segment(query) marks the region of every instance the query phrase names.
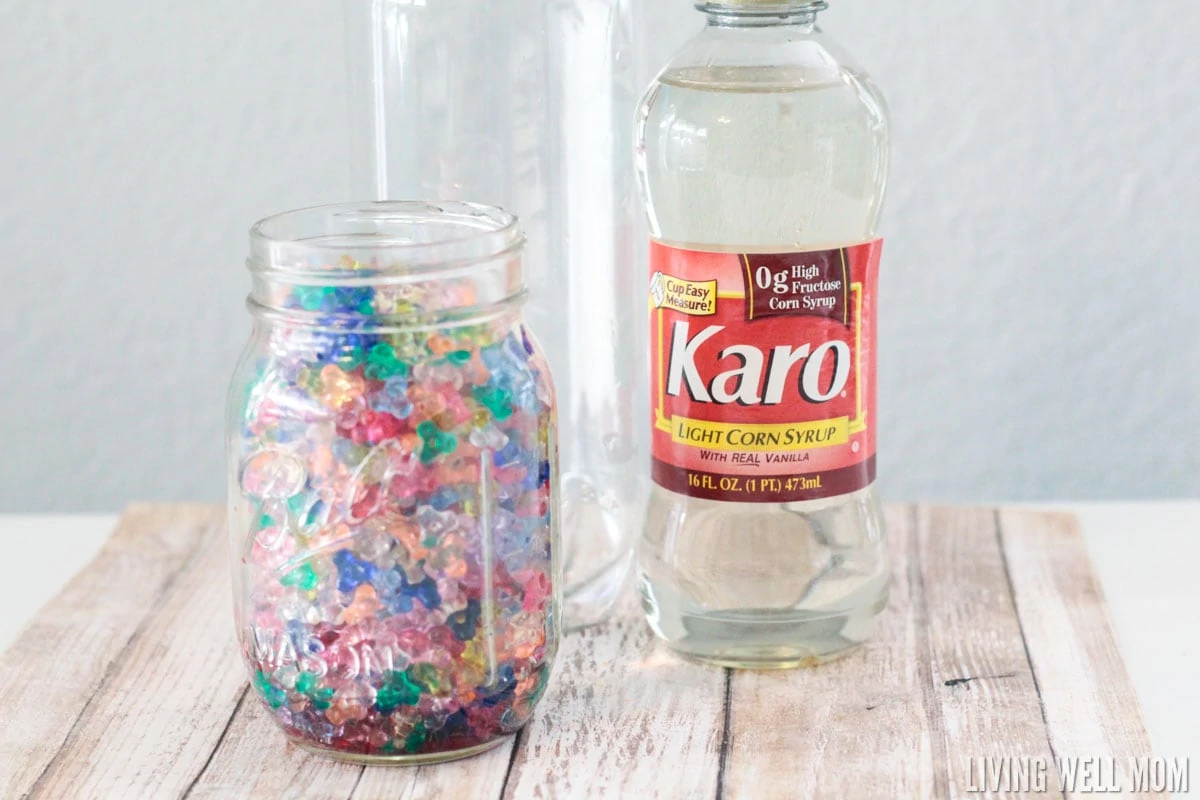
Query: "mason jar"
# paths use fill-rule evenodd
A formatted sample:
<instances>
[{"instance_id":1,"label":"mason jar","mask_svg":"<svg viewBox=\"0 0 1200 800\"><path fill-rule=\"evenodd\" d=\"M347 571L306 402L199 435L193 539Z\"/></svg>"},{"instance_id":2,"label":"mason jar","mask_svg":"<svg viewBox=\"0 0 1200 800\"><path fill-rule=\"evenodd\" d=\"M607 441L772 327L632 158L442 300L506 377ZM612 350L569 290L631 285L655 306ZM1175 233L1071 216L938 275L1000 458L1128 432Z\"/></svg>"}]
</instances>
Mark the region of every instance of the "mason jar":
<instances>
[{"instance_id":1,"label":"mason jar","mask_svg":"<svg viewBox=\"0 0 1200 800\"><path fill-rule=\"evenodd\" d=\"M261 221L251 230L252 335L233 376L228 406L229 524L232 548L237 632L253 690L289 738L306 749L355 762L428 763L472 755L494 746L526 723L544 690L560 636L555 397L541 350L523 322L522 233L515 217L498 209L466 203L387 202L329 206L284 213Z\"/></svg>"}]
</instances>

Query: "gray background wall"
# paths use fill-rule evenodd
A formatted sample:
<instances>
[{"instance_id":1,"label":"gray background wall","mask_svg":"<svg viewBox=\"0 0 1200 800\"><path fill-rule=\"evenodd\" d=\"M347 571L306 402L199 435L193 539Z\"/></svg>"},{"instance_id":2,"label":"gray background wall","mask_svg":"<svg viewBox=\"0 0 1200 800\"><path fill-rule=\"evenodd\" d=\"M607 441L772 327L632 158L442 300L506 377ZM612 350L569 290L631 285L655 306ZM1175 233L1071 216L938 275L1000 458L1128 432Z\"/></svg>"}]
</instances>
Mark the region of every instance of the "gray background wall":
<instances>
[{"instance_id":1,"label":"gray background wall","mask_svg":"<svg viewBox=\"0 0 1200 800\"><path fill-rule=\"evenodd\" d=\"M908 3L834 0L823 22L875 76L889 97L895 123L895 168L887 222L881 372L883 487L891 499L957 500L1196 496L1200 491L1200 336L1196 222L1200 215L1200 5L1190 0L1071 0L1022 6L996 0ZM245 228L271 211L349 198L340 4L331 0L206 0L204 4L7 0L0 28L0 446L4 450L0 511L113 510L131 499L218 499L223 491L222 408L225 378L249 328L243 308ZM699 20L685 0L646 0L654 26L647 60L660 63Z\"/></svg>"}]
</instances>

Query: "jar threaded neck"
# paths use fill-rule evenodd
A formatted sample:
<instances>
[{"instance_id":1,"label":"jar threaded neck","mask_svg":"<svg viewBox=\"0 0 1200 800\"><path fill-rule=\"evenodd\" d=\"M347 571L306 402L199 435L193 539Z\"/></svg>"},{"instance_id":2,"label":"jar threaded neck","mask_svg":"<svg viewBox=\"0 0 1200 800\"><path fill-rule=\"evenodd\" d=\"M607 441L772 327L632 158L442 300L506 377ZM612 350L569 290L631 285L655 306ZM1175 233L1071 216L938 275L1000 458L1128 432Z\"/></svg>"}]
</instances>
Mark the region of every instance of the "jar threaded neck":
<instances>
[{"instance_id":1,"label":"jar threaded neck","mask_svg":"<svg viewBox=\"0 0 1200 800\"><path fill-rule=\"evenodd\" d=\"M523 300L526 290L520 261L525 240L515 216L495 207L465 203L380 202L324 206L285 213L262 220L251 229L251 253L247 263L255 282L249 301L255 313L285 315L312 323L337 324L346 320L398 321L418 319L436 320L494 313Z\"/></svg>"}]
</instances>

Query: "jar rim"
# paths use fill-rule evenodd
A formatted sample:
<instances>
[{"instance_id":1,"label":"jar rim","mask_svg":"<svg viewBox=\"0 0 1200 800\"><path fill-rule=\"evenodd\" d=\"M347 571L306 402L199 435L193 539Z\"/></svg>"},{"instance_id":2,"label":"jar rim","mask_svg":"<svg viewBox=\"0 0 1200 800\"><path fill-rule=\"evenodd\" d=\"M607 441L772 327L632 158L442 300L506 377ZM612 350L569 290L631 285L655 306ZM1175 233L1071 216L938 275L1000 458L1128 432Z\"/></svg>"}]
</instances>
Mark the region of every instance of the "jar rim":
<instances>
[{"instance_id":1,"label":"jar rim","mask_svg":"<svg viewBox=\"0 0 1200 800\"><path fill-rule=\"evenodd\" d=\"M523 249L525 240L517 216L501 208L469 202L400 201L370 201L313 206L269 216L255 223L250 230L250 256L247 263L252 272L267 274L276 279L331 284L430 277L430 273L459 269L513 255Z\"/></svg>"}]
</instances>

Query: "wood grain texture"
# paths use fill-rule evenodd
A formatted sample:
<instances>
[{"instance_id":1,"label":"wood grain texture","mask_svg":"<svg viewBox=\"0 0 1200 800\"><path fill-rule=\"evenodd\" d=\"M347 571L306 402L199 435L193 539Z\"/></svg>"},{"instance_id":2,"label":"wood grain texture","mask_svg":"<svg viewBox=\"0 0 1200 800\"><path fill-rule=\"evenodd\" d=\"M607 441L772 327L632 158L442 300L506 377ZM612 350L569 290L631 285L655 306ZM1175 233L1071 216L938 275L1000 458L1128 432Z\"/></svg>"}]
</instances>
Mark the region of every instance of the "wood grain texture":
<instances>
[{"instance_id":1,"label":"wood grain texture","mask_svg":"<svg viewBox=\"0 0 1200 800\"><path fill-rule=\"evenodd\" d=\"M26 795L56 755L124 649L161 603L161 598L197 546L219 532L220 513L207 506L133 507L125 513L114 533L90 566L75 578L28 625L0 663L0 798L14 798Z\"/></svg>"},{"instance_id":2,"label":"wood grain texture","mask_svg":"<svg viewBox=\"0 0 1200 800\"><path fill-rule=\"evenodd\" d=\"M467 798L482 800L498 800L502 795L511 764L511 758L516 737L495 749L475 757L446 764L403 768L370 767L363 770L361 778L350 800L461 800Z\"/></svg>"},{"instance_id":3,"label":"wood grain texture","mask_svg":"<svg viewBox=\"0 0 1200 800\"><path fill-rule=\"evenodd\" d=\"M536 717L522 734L505 793L506 800L583 797L708 798L716 796L724 722L725 672L679 659L656 641L632 605L628 603L614 619L566 638L559 653L554 678Z\"/></svg>"},{"instance_id":4,"label":"wood grain texture","mask_svg":"<svg viewBox=\"0 0 1200 800\"><path fill-rule=\"evenodd\" d=\"M1111 757L1116 771L1112 783L1125 787L1135 787L1131 759L1142 759L1154 753L1118 646L1103 596L1075 518L1071 515L1009 510L999 513L1003 548L1016 601L1016 608L1041 696L1051 746L1058 757Z\"/></svg>"},{"instance_id":5,"label":"wood grain texture","mask_svg":"<svg viewBox=\"0 0 1200 800\"><path fill-rule=\"evenodd\" d=\"M414 768L364 768L315 757L288 743L251 693L234 643L225 538L219 509L174 506L132 508L98 558L43 610L0 662L0 797L89 798L228 798L528 800L594 797L677 798L933 798L983 796L972 759L1081 757L1140 758L1153 754L1081 536L1071 517L989 509L893 508L888 513L894 580L890 602L877 636L847 658L819 668L776 673L730 672L679 659L657 643L630 602L609 622L564 639L547 696L528 728L490 753L452 764ZM1063 796L1053 775L1047 796Z\"/></svg>"},{"instance_id":6,"label":"wood grain texture","mask_svg":"<svg viewBox=\"0 0 1200 800\"><path fill-rule=\"evenodd\" d=\"M898 508L889 513L888 530L894 577L889 604L876 635L855 653L819 668L776 672L739 672L732 674L729 741L723 795L729 798L793 797L832 798L863 797L890 798L926 797L932 794L933 757L922 692L919 647L923 644L914 623L912 588L916 581L915 539L910 512Z\"/></svg>"},{"instance_id":7,"label":"wood grain texture","mask_svg":"<svg viewBox=\"0 0 1200 800\"><path fill-rule=\"evenodd\" d=\"M915 626L922 634L926 651L921 661L924 672L923 688L935 757L934 796L966 797L983 782L971 773L972 759L1039 758L1050 764L1053 758L1037 687L1026 652L997 533L995 512L985 509L918 508L916 515L918 571Z\"/></svg>"},{"instance_id":8,"label":"wood grain texture","mask_svg":"<svg viewBox=\"0 0 1200 800\"><path fill-rule=\"evenodd\" d=\"M183 793L214 750L244 689L245 673L234 644L226 536L222 524L208 525L191 558L157 601L149 605L150 616L125 646L63 744L30 791L32 797L65 798L177 797ZM133 587L123 583L110 586L107 591L123 592Z\"/></svg>"},{"instance_id":9,"label":"wood grain texture","mask_svg":"<svg viewBox=\"0 0 1200 800\"><path fill-rule=\"evenodd\" d=\"M183 796L198 800L246 800L250 798L288 798L292 800L325 800L329 798L349 798L362 773L361 767L313 757L303 750L287 742L256 697L247 693L231 719L225 735L206 766L197 775Z\"/></svg>"}]
</instances>

